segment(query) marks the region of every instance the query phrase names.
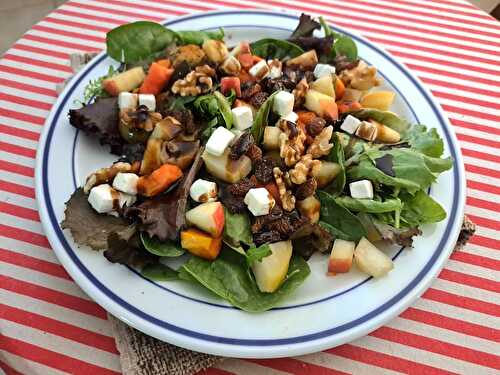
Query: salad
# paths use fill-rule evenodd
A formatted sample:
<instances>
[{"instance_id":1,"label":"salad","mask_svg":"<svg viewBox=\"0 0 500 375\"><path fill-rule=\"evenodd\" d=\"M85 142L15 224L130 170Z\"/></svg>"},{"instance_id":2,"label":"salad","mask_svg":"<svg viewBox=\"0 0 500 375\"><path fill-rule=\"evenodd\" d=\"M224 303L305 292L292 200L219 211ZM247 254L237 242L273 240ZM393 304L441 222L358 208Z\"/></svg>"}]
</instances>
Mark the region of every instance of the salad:
<instances>
[{"instance_id":1,"label":"salad","mask_svg":"<svg viewBox=\"0 0 500 375\"><path fill-rule=\"evenodd\" d=\"M356 45L350 37L334 32L324 21L302 14L298 25L288 39L265 39L228 46L224 41L224 31L174 31L152 22L136 22L115 28L107 34L107 54L118 62L110 67L107 75L87 83L82 104L68 113L71 125L109 147L117 162L91 173L67 202L62 228L69 230L77 244L103 251L106 260L135 268L150 280L195 283L244 311L259 312L274 308L300 287L311 272L307 260L315 253L324 254L325 274L334 277L355 268L378 279L389 273L395 265L378 244L383 242L409 247L423 224L438 222L446 218L446 212L427 192L440 173L452 168L452 159L443 157L443 142L436 130L421 124L412 124L390 109L396 93L380 88L382 81L375 68L358 57ZM170 266L172 258L179 258L177 270Z\"/></svg>"}]
</instances>

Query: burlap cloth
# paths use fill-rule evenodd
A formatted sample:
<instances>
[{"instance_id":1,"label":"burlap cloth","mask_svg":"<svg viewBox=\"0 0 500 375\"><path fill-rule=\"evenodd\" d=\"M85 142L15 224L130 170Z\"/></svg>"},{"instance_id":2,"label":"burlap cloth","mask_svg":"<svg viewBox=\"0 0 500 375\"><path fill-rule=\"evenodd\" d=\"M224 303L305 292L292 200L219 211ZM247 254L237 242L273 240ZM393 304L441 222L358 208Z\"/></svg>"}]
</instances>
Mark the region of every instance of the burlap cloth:
<instances>
[{"instance_id":1,"label":"burlap cloth","mask_svg":"<svg viewBox=\"0 0 500 375\"><path fill-rule=\"evenodd\" d=\"M124 375L185 375L194 374L204 369L211 367L224 358L188 350L160 341L130 327L108 313L108 316L116 342L117 348L120 353L120 358L122 369ZM469 239L473 235L475 228L474 224L465 216L461 231L454 251L458 251Z\"/></svg>"},{"instance_id":2,"label":"burlap cloth","mask_svg":"<svg viewBox=\"0 0 500 375\"><path fill-rule=\"evenodd\" d=\"M119 351L123 375L186 375L193 374L210 367L223 359L223 357L214 356L184 349L158 340L140 332L128 326L113 316L108 314L116 344ZM461 231L454 251L459 250L469 239L475 231L475 225L465 216ZM97 53L72 53L70 57L70 65L75 73L85 66ZM58 85L57 91L61 92L65 85L72 77L68 77L65 81Z\"/></svg>"}]
</instances>

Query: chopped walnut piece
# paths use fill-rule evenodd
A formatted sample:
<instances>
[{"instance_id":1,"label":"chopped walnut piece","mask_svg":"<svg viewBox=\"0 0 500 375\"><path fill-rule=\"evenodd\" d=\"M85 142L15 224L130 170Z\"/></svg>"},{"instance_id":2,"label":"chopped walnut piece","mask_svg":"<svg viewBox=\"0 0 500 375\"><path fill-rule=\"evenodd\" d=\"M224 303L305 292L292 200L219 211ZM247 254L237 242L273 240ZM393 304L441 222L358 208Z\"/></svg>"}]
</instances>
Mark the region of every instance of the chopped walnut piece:
<instances>
[{"instance_id":1,"label":"chopped walnut piece","mask_svg":"<svg viewBox=\"0 0 500 375\"><path fill-rule=\"evenodd\" d=\"M297 108L303 105L307 91L308 91L309 87L308 83L306 78L302 78L298 83L292 92L294 96L294 108Z\"/></svg>"},{"instance_id":2,"label":"chopped walnut piece","mask_svg":"<svg viewBox=\"0 0 500 375\"><path fill-rule=\"evenodd\" d=\"M340 73L340 78L346 86L359 90L368 90L372 88L381 84L381 80L377 76L377 69L373 66L368 66L364 61L360 61L358 65L352 69L344 70Z\"/></svg>"},{"instance_id":3,"label":"chopped walnut piece","mask_svg":"<svg viewBox=\"0 0 500 375\"><path fill-rule=\"evenodd\" d=\"M87 177L86 182L84 186L84 193L88 193L93 187L98 185L110 182L119 172L125 173L129 172L132 173L136 173L139 171L140 163L134 163L132 164L124 162L118 162L107 168L102 168L93 173Z\"/></svg>"},{"instance_id":4,"label":"chopped walnut piece","mask_svg":"<svg viewBox=\"0 0 500 375\"><path fill-rule=\"evenodd\" d=\"M273 170L274 177L277 187L278 185L278 190L282 204L282 208L286 211L290 211L294 210L296 200L291 191L287 189L284 174L277 166Z\"/></svg>"},{"instance_id":5,"label":"chopped walnut piece","mask_svg":"<svg viewBox=\"0 0 500 375\"><path fill-rule=\"evenodd\" d=\"M333 130L333 126L330 125L322 130L313 140L312 144L307 148L307 154L309 154L314 158L319 158L323 156L328 155L333 145L332 143L329 143L332 137Z\"/></svg>"},{"instance_id":6,"label":"chopped walnut piece","mask_svg":"<svg viewBox=\"0 0 500 375\"><path fill-rule=\"evenodd\" d=\"M162 120L162 115L158 112L149 112L145 106L140 106L136 109L138 110L130 109L121 110L119 115L120 119L120 123L126 128L133 128L142 129L149 132L152 131L157 123Z\"/></svg>"},{"instance_id":7,"label":"chopped walnut piece","mask_svg":"<svg viewBox=\"0 0 500 375\"><path fill-rule=\"evenodd\" d=\"M201 66L197 66L194 70L187 74L184 79L180 79L174 82L171 89L174 94L179 94L182 96L196 96L208 92L212 88L213 84L212 79L215 75L215 70L206 64Z\"/></svg>"},{"instance_id":8,"label":"chopped walnut piece","mask_svg":"<svg viewBox=\"0 0 500 375\"><path fill-rule=\"evenodd\" d=\"M278 125L283 132L279 136L280 152L280 156L285 162L286 166L293 166L300 158L304 154L305 148L304 142L305 142L307 136L302 127L297 127L292 123L288 121L280 121Z\"/></svg>"},{"instance_id":9,"label":"chopped walnut piece","mask_svg":"<svg viewBox=\"0 0 500 375\"><path fill-rule=\"evenodd\" d=\"M319 170L321 167L321 161L317 160L314 160L310 154L306 154L296 163L293 169L289 171L290 178L293 183L298 185L302 184L306 182L308 177L314 175L319 172Z\"/></svg>"}]
</instances>

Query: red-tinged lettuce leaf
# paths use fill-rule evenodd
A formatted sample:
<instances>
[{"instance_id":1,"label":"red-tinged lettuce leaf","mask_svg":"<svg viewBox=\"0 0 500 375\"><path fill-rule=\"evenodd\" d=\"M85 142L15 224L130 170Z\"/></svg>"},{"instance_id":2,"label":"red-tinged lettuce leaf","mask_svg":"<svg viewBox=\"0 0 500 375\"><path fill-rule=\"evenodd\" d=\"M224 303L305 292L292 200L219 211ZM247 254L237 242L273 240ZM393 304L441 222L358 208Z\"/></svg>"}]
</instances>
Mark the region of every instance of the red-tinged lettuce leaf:
<instances>
[{"instance_id":1,"label":"red-tinged lettuce leaf","mask_svg":"<svg viewBox=\"0 0 500 375\"><path fill-rule=\"evenodd\" d=\"M412 247L413 243L413 237L423 234L418 227L404 228L399 229L392 226L388 224L383 223L377 220L373 220L373 223L380 234L383 240L389 241L391 243L407 247Z\"/></svg>"},{"instance_id":2,"label":"red-tinged lettuce leaf","mask_svg":"<svg viewBox=\"0 0 500 375\"><path fill-rule=\"evenodd\" d=\"M87 105L79 109L73 109L69 111L69 120L71 125L89 135L98 137L101 144L105 144L110 145L112 154L122 155L124 146L126 143L119 133L118 125L119 121L119 111L116 97L110 98L102 98L93 103Z\"/></svg>"},{"instance_id":3,"label":"red-tinged lettuce leaf","mask_svg":"<svg viewBox=\"0 0 500 375\"><path fill-rule=\"evenodd\" d=\"M291 38L306 37L312 37L314 30L318 30L321 28L321 24L313 19L311 16L304 13L302 13L299 19L299 23L296 28L291 34Z\"/></svg>"},{"instance_id":4,"label":"red-tinged lettuce leaf","mask_svg":"<svg viewBox=\"0 0 500 375\"><path fill-rule=\"evenodd\" d=\"M95 250L100 250L108 248L108 236L112 233L121 231L129 227L130 224L122 218L115 217L108 215L99 214L91 208L87 200L87 195L85 195L81 187L74 192L69 200L66 204L65 218L61 223L62 229L69 229L75 242L81 246L88 246Z\"/></svg>"},{"instance_id":5,"label":"red-tinged lettuce leaf","mask_svg":"<svg viewBox=\"0 0 500 375\"><path fill-rule=\"evenodd\" d=\"M151 237L156 236L160 241L173 240L177 240L179 232L185 225L185 214L189 191L189 189L202 165L201 155L203 151L203 147L199 149L194 161L189 171L181 181L177 188L169 193L159 195L140 204L126 209L125 214L127 217L140 220L141 226L141 230L146 232Z\"/></svg>"}]
</instances>

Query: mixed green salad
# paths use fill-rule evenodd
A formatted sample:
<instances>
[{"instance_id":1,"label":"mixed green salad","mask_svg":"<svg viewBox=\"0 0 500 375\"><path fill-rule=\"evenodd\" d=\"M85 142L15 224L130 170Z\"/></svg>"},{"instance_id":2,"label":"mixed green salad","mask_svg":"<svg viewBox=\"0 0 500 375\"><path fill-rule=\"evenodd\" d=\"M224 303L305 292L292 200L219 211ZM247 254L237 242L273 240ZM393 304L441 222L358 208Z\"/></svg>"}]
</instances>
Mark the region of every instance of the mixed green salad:
<instances>
[{"instance_id":1,"label":"mixed green salad","mask_svg":"<svg viewBox=\"0 0 500 375\"><path fill-rule=\"evenodd\" d=\"M380 87L382 81L376 70L358 57L356 45L350 37L334 32L322 19L316 20L303 13L296 29L287 39L263 39L230 47L224 43L224 31L173 31L157 23L142 21L121 26L107 33L107 54L119 63L110 67L107 75L87 84L83 106L69 111L70 124L109 147L117 161L90 174L83 185L68 200L62 227L70 230L76 243L102 251L108 261L133 267L152 280L195 283L244 311L261 312L280 304L301 285L310 273L307 260L315 253L325 254L325 273L333 277L354 267L373 277L382 277L392 270L393 262L378 246L381 241L411 247L413 238L421 234L420 225L445 220L446 212L427 192L440 173L452 168L452 159L443 157L443 141L435 130L420 124L411 125L391 109L396 94ZM172 257L184 260L177 270L168 265Z\"/></svg>"}]
</instances>

